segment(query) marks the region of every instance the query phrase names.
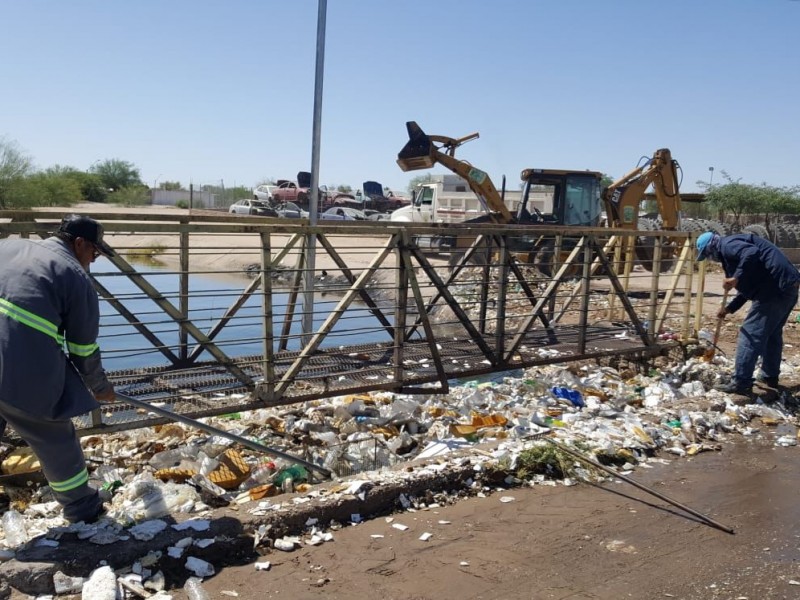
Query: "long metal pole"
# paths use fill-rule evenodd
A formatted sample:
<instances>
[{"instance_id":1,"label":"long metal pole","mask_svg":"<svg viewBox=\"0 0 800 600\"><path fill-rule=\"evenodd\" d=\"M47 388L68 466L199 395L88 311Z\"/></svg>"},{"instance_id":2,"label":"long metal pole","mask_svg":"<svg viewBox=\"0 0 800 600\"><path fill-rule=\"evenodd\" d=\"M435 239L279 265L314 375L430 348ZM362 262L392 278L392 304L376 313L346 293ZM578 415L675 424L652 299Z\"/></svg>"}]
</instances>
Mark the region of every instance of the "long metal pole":
<instances>
[{"instance_id":1,"label":"long metal pole","mask_svg":"<svg viewBox=\"0 0 800 600\"><path fill-rule=\"evenodd\" d=\"M312 227L316 225L318 219L321 122L325 40L327 0L319 0L318 5L317 49L316 56L315 85L312 133L311 188L309 206L309 222ZM303 307L303 324L304 344L308 342L313 328L316 235L310 232L307 236L306 251L306 268L304 282Z\"/></svg>"},{"instance_id":2,"label":"long metal pole","mask_svg":"<svg viewBox=\"0 0 800 600\"><path fill-rule=\"evenodd\" d=\"M159 415L173 421L177 421L187 425L233 441L253 450L287 460L291 462L300 464L329 478L332 472L325 468L299 458L268 447L262 444L201 422L150 404L117 392L118 401Z\"/></svg>"},{"instance_id":3,"label":"long metal pole","mask_svg":"<svg viewBox=\"0 0 800 600\"><path fill-rule=\"evenodd\" d=\"M567 446L548 437L541 438L563 451L582 461L625 481L636 487L697 517L709 524L723 531L731 534L735 533L733 529L721 524L713 519L683 504L664 495L659 492L640 483L590 458L579 452L572 449Z\"/></svg>"}]
</instances>

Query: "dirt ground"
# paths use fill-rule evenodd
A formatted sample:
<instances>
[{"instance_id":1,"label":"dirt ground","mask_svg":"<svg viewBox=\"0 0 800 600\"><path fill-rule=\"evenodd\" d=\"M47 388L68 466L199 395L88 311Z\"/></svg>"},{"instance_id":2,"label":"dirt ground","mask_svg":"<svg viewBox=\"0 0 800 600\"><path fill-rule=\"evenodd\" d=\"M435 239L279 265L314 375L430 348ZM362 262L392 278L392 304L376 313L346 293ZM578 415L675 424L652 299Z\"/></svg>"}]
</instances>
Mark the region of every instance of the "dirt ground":
<instances>
[{"instance_id":1,"label":"dirt ground","mask_svg":"<svg viewBox=\"0 0 800 600\"><path fill-rule=\"evenodd\" d=\"M797 448L774 448L769 441L776 432L763 430L764 438L725 444L722 452L701 454L692 459L676 459L648 470L640 468L633 478L735 530L733 536L708 526L678 509L623 482L594 486L514 488L438 509L394 515L395 522L410 526L405 532L394 529L381 517L334 533L335 541L289 553L274 552L263 558L272 562L272 570L256 572L252 564L228 568L202 584L212 598L221 598L235 591L240 598L375 598L415 600L452 599L589 599L598 600L666 598L699 599L787 599L800 597L799 509L795 491L800 480L800 463L796 459ZM418 539L425 531L434 534L428 542ZM502 503L501 497L513 497L513 501Z\"/></svg>"}]
</instances>

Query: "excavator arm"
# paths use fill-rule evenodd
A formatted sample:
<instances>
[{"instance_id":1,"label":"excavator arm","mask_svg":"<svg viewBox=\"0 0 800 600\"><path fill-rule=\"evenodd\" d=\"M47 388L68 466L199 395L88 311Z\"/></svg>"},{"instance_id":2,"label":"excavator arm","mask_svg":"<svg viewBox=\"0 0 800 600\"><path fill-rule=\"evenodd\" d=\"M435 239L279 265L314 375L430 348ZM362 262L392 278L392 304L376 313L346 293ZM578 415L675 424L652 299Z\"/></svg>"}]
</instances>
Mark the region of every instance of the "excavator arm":
<instances>
[{"instance_id":1,"label":"excavator arm","mask_svg":"<svg viewBox=\"0 0 800 600\"><path fill-rule=\"evenodd\" d=\"M637 230L639 207L647 189L652 183L654 187L658 209L663 222L663 230L677 230L680 224L681 201L677 171L679 167L677 161L673 160L669 149L659 149L645 164L638 167L610 185L602 195L610 224L615 227Z\"/></svg>"},{"instance_id":2,"label":"excavator arm","mask_svg":"<svg viewBox=\"0 0 800 600\"><path fill-rule=\"evenodd\" d=\"M515 220L487 173L470 165L467 161L455 159L455 149L462 144L479 137L477 132L465 137L456 139L444 136L428 135L413 121L406 123L409 140L398 155L397 162L403 171L407 171L431 168L438 162L467 181L470 188L478 197L492 220L497 223L513 223Z\"/></svg>"}]
</instances>

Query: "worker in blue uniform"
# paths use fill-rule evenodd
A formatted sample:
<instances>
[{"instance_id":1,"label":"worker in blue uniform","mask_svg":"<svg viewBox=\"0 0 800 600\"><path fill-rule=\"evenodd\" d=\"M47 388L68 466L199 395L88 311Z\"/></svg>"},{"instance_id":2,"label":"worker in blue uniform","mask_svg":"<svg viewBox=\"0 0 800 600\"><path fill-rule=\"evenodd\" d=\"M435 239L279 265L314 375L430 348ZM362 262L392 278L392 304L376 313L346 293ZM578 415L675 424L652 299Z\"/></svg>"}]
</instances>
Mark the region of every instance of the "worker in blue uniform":
<instances>
[{"instance_id":1,"label":"worker in blue uniform","mask_svg":"<svg viewBox=\"0 0 800 600\"><path fill-rule=\"evenodd\" d=\"M98 298L88 274L91 263L100 255L113 256L113 250L104 242L102 225L93 219L80 215L66 215L54 235L46 240L10 239L0 241L0 435L7 422L35 453L55 497L62 506L65 518L71 522L93 522L103 512L103 506L97 490L91 487L83 453L71 419L115 399L115 392L103 369L97 339L99 324Z\"/></svg>"},{"instance_id":2,"label":"worker in blue uniform","mask_svg":"<svg viewBox=\"0 0 800 600\"><path fill-rule=\"evenodd\" d=\"M769 241L753 234L738 234L722 237L712 232L706 232L699 236L696 242L698 261L708 258L720 262L724 271L723 289L728 290L735 288L738 294L724 307L720 307L717 317L722 318L739 310L747 301L751 301L751 306L739 331L736 350L734 370L732 380L716 388L725 392L744 395L751 394L757 361L761 357L761 373L758 380L770 388L778 386L783 348L783 328L798 300L798 286L800 282L800 272L786 257L780 249Z\"/></svg>"}]
</instances>

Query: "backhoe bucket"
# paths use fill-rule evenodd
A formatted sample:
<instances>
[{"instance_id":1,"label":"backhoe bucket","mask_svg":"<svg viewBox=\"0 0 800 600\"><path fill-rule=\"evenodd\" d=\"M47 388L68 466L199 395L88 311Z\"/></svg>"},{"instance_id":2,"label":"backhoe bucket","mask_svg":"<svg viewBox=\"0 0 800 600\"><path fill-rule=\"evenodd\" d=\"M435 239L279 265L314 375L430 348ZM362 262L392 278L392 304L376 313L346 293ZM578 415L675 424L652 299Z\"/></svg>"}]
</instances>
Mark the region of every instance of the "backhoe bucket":
<instances>
[{"instance_id":1,"label":"backhoe bucket","mask_svg":"<svg viewBox=\"0 0 800 600\"><path fill-rule=\"evenodd\" d=\"M432 168L436 162L433 157L433 153L435 149L430 139L418 125L415 121L411 121L406 123L406 125L409 137L409 141L398 154L397 163L403 171L407 171Z\"/></svg>"}]
</instances>

